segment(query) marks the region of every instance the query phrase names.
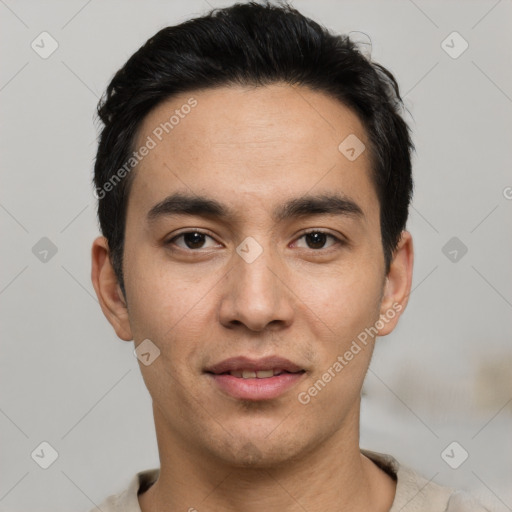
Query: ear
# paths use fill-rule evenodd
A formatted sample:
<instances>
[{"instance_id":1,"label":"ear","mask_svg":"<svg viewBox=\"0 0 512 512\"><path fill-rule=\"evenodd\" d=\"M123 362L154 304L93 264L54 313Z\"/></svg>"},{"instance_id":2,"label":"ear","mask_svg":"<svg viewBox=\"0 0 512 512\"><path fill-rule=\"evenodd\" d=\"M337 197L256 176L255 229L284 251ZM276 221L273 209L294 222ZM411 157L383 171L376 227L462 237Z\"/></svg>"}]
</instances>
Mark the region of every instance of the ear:
<instances>
[{"instance_id":1,"label":"ear","mask_svg":"<svg viewBox=\"0 0 512 512\"><path fill-rule=\"evenodd\" d=\"M131 341L133 338L130 326L127 305L110 260L110 253L106 237L99 237L94 240L92 247L92 262L91 279L102 310L107 319L113 327L118 337L125 341Z\"/></svg>"},{"instance_id":2,"label":"ear","mask_svg":"<svg viewBox=\"0 0 512 512\"><path fill-rule=\"evenodd\" d=\"M406 231L402 231L401 237L398 245L393 254L393 258L389 270L384 288L380 311L380 324L384 324L382 328L378 329L378 336L384 336L393 331L397 324L401 313L405 310L411 290L412 281L413 261L414 257L412 237L410 233Z\"/></svg>"}]
</instances>

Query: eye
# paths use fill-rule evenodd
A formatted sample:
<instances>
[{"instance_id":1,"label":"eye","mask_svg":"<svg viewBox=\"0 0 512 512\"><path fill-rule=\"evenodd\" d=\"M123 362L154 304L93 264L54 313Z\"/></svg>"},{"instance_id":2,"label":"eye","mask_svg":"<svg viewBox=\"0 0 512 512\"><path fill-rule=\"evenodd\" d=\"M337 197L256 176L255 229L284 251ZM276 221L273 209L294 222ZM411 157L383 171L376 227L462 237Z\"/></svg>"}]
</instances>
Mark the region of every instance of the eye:
<instances>
[{"instance_id":1,"label":"eye","mask_svg":"<svg viewBox=\"0 0 512 512\"><path fill-rule=\"evenodd\" d=\"M337 243L343 245L343 241L333 235L323 231L317 230L312 230L302 235L298 240L304 239L306 243L307 248L315 250L321 249L325 249L337 244ZM325 247L326 242L330 239L334 242Z\"/></svg>"},{"instance_id":2,"label":"eye","mask_svg":"<svg viewBox=\"0 0 512 512\"><path fill-rule=\"evenodd\" d=\"M189 249L189 250L209 248L215 247L217 245L205 245L207 238L215 242L213 238L205 233L198 231L187 231L189 232L184 232L172 238L166 242L166 245L175 245L185 250ZM181 243L176 242L181 240Z\"/></svg>"}]
</instances>

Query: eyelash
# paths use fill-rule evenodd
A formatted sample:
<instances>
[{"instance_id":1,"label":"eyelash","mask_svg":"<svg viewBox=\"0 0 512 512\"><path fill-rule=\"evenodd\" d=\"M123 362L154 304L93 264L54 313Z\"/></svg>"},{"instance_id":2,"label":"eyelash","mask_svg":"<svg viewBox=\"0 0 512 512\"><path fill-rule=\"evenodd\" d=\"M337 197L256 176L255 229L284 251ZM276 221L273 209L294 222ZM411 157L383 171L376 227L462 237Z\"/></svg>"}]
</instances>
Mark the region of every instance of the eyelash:
<instances>
[{"instance_id":1,"label":"eyelash","mask_svg":"<svg viewBox=\"0 0 512 512\"><path fill-rule=\"evenodd\" d=\"M319 229L312 229L301 234L296 240L299 240L309 234L316 233L324 234L329 237L335 241L335 245L339 246L343 246L347 244L346 241L326 231ZM194 230L182 232L165 242L165 245L173 245L174 241L187 234L194 233L199 233L211 238L214 239L211 235L195 228ZM178 247L177 250L181 250L187 252L200 252L202 248L198 249L193 249ZM327 248L313 249L306 248L309 250L315 252L325 251L329 250L332 246Z\"/></svg>"}]
</instances>

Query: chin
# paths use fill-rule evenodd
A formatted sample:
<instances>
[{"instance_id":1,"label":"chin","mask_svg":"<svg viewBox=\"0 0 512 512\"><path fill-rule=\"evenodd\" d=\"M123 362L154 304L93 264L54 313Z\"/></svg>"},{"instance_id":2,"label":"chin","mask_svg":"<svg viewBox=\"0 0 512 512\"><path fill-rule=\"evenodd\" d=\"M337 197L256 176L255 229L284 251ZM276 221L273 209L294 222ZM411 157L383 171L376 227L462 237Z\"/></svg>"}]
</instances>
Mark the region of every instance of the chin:
<instances>
[{"instance_id":1,"label":"chin","mask_svg":"<svg viewBox=\"0 0 512 512\"><path fill-rule=\"evenodd\" d=\"M267 467L272 464L267 453L262 452L258 446L252 442L248 441L232 454L232 459L231 463L237 467L244 468L260 468Z\"/></svg>"},{"instance_id":2,"label":"chin","mask_svg":"<svg viewBox=\"0 0 512 512\"><path fill-rule=\"evenodd\" d=\"M306 446L299 446L300 442L297 438L293 439L293 444L277 435L269 437L266 433L258 436L248 436L247 432L236 440L235 436L225 439L221 446L216 446L213 451L216 457L222 459L226 465L238 468L253 469L267 469L276 467L287 463L291 460L299 458L301 453L306 450Z\"/></svg>"}]
</instances>

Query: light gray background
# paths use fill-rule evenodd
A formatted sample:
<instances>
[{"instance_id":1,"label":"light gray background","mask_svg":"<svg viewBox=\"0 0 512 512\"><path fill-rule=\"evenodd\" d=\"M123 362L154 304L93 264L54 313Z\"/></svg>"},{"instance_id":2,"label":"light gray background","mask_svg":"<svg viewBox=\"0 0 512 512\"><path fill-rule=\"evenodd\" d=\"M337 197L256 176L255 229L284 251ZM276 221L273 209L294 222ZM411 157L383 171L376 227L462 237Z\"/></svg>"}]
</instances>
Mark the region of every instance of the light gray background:
<instances>
[{"instance_id":1,"label":"light gray background","mask_svg":"<svg viewBox=\"0 0 512 512\"><path fill-rule=\"evenodd\" d=\"M98 232L91 182L97 132L93 120L96 103L114 73L137 48L158 29L231 2L195 1L30 1L0 0L2 65L0 70L1 160L0 220L2 229L0 280L1 329L0 396L0 511L87 511L108 495L124 488L135 472L159 465L150 400L133 354L133 343L120 342L100 311L90 280L90 246ZM380 340L364 388L361 446L390 453L437 482L468 489L496 511L512 510L512 352L510 341L512 302L512 201L511 148L512 122L511 1L434 1L352 2L294 0L296 8L338 32L364 32L372 37L372 57L396 74L413 118L411 124L417 149L415 160L415 196L409 224L415 243L414 290L407 310L394 334ZM60 46L48 59L42 59L30 46L43 30L49 32ZM470 46L457 60L450 57L440 45L451 32L458 31ZM469 453L469 458L455 471L439 455L454 440ZM45 471L30 456L44 440L58 452L58 459ZM31 250L43 236L54 242L59 251L44 264ZM454 263L443 254L442 247L454 236L467 246L468 253Z\"/></svg>"}]
</instances>

